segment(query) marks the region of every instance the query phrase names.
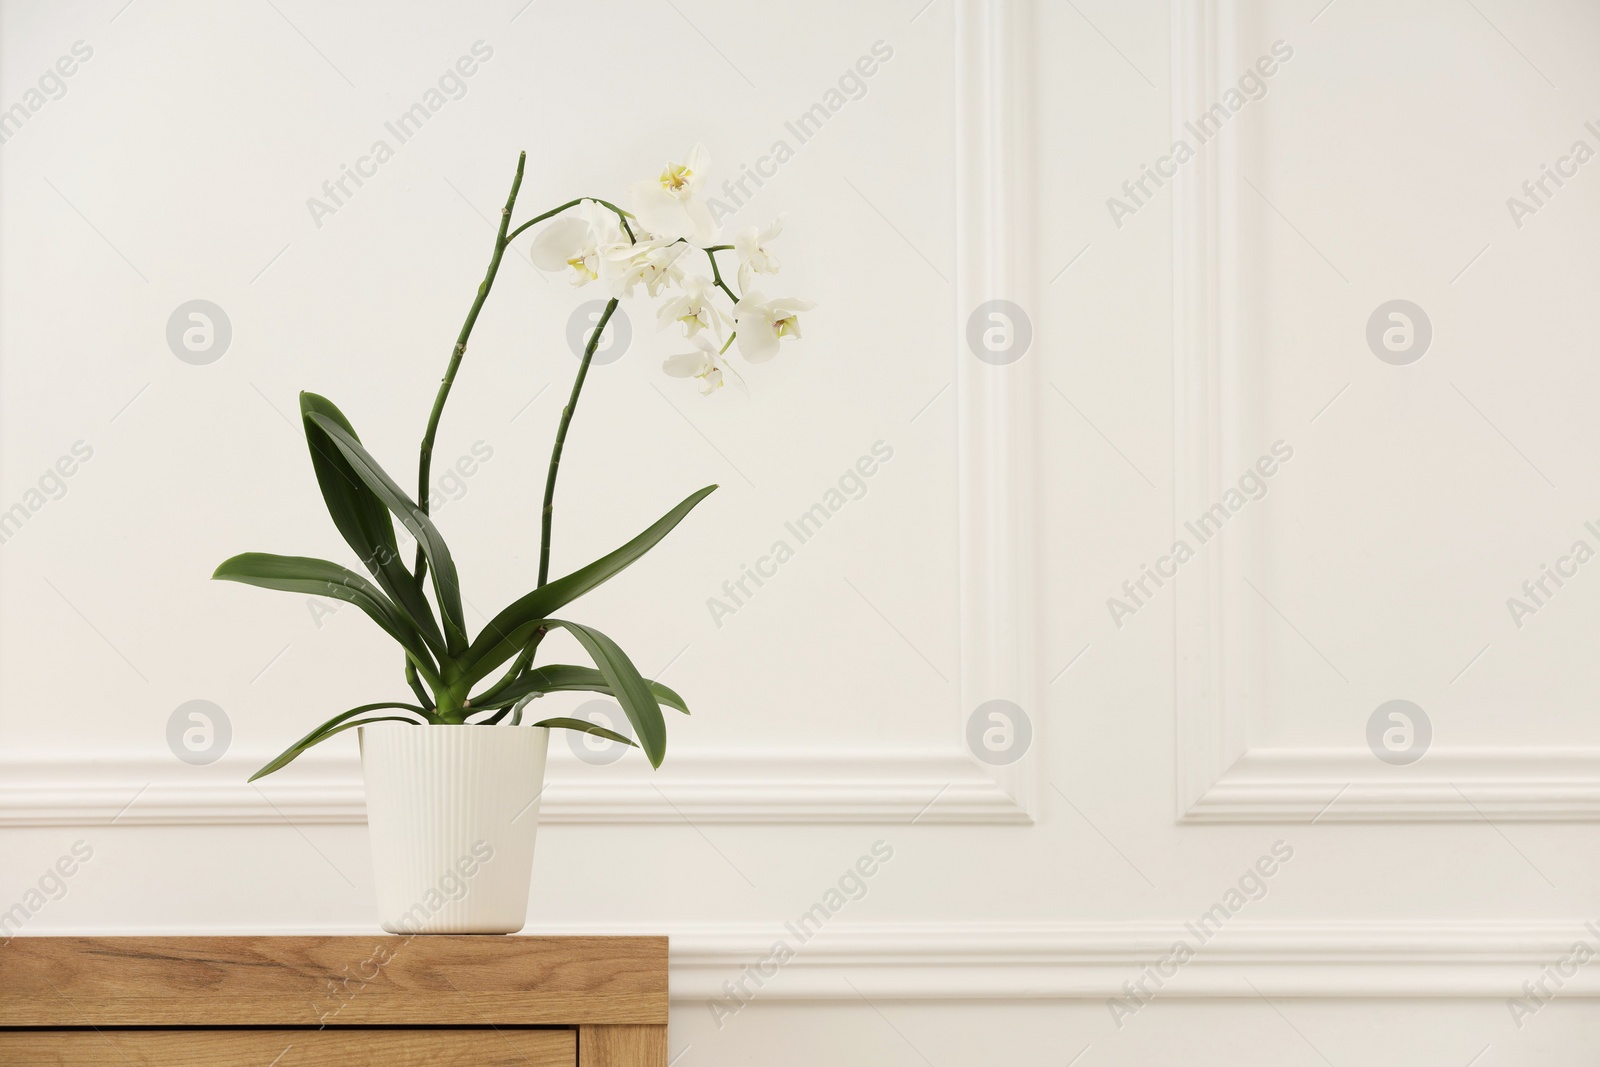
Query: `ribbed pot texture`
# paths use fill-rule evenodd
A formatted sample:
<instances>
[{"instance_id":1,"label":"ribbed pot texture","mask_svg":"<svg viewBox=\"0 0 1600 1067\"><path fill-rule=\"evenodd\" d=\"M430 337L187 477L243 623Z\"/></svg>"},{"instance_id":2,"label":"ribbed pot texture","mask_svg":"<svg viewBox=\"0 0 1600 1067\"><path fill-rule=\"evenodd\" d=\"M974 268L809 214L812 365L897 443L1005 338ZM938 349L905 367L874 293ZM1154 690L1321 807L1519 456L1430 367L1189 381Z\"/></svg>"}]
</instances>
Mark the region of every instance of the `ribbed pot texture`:
<instances>
[{"instance_id":1,"label":"ribbed pot texture","mask_svg":"<svg viewBox=\"0 0 1600 1067\"><path fill-rule=\"evenodd\" d=\"M416 725L382 722L358 728L380 923L390 933L515 933L525 925L549 729L521 726Z\"/></svg>"}]
</instances>

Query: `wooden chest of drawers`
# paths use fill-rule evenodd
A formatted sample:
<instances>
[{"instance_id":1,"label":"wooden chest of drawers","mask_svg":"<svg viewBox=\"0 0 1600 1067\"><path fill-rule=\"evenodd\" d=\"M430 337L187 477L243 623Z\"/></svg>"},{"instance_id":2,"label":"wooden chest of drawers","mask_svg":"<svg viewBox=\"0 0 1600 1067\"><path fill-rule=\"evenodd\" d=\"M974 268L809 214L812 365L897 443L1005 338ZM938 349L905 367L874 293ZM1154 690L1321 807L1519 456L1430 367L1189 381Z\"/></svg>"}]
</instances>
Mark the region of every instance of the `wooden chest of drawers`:
<instances>
[{"instance_id":1,"label":"wooden chest of drawers","mask_svg":"<svg viewBox=\"0 0 1600 1067\"><path fill-rule=\"evenodd\" d=\"M18 937L0 947L0 1064L16 1067L440 1067L667 1067L667 938L384 936L363 937Z\"/></svg>"}]
</instances>

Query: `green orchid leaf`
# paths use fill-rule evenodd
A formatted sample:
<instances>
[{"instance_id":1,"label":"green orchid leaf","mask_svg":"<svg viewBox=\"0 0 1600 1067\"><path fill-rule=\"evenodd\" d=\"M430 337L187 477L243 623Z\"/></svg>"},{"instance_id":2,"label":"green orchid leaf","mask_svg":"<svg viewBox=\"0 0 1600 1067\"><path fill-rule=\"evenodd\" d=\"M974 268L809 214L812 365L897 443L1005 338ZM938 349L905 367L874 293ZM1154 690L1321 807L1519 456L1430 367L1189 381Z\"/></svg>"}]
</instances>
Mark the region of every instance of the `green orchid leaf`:
<instances>
[{"instance_id":1,"label":"green orchid leaf","mask_svg":"<svg viewBox=\"0 0 1600 1067\"><path fill-rule=\"evenodd\" d=\"M327 508L342 536L390 599L400 608L442 663L447 653L447 645L422 590L401 560L388 509L366 485L323 427L330 423L354 440L359 441L345 416L331 401L311 392L301 392L300 401L304 428L316 476Z\"/></svg>"},{"instance_id":2,"label":"green orchid leaf","mask_svg":"<svg viewBox=\"0 0 1600 1067\"><path fill-rule=\"evenodd\" d=\"M394 721L414 723L413 719L402 716L383 716L351 721L355 716L381 709L401 709L426 718L427 714L421 707L405 703L381 702L361 706L339 714L318 726L252 775L248 780L252 782L285 766L307 749L349 728L373 722Z\"/></svg>"},{"instance_id":3,"label":"green orchid leaf","mask_svg":"<svg viewBox=\"0 0 1600 1067\"><path fill-rule=\"evenodd\" d=\"M555 717L531 724L537 727L568 729L580 731L634 747L639 747L633 740L621 734L585 720L566 717Z\"/></svg>"},{"instance_id":4,"label":"green orchid leaf","mask_svg":"<svg viewBox=\"0 0 1600 1067\"><path fill-rule=\"evenodd\" d=\"M321 559L263 553L242 553L223 562L212 575L213 579L231 581L269 589L329 597L356 605L407 651L425 677L438 685L437 670L427 646L416 629L406 617L377 587L347 568Z\"/></svg>"},{"instance_id":5,"label":"green orchid leaf","mask_svg":"<svg viewBox=\"0 0 1600 1067\"><path fill-rule=\"evenodd\" d=\"M592 628L572 622L551 619L546 621L547 626L564 628L575 637L594 661L614 697L623 708L652 766L659 767L665 755L666 733L664 720L658 700L632 662L612 639Z\"/></svg>"},{"instance_id":6,"label":"green orchid leaf","mask_svg":"<svg viewBox=\"0 0 1600 1067\"><path fill-rule=\"evenodd\" d=\"M604 676L594 668L571 665L548 665L530 671L509 684L492 699L484 702L472 701L471 706L474 711L489 710L510 706L527 696L549 692L586 691L614 695ZM680 695L660 682L645 680L659 704L689 715L689 710Z\"/></svg>"},{"instance_id":7,"label":"green orchid leaf","mask_svg":"<svg viewBox=\"0 0 1600 1067\"><path fill-rule=\"evenodd\" d=\"M331 441L366 488L406 526L421 547L428 562L444 625L448 655L454 657L466 651L468 645L459 582L454 562L443 537L427 515L383 469L348 428L318 411L307 415L308 422L316 425Z\"/></svg>"},{"instance_id":8,"label":"green orchid leaf","mask_svg":"<svg viewBox=\"0 0 1600 1067\"><path fill-rule=\"evenodd\" d=\"M639 535L612 552L573 572L534 590L511 604L491 620L459 661L456 678L448 668L445 680L473 685L521 650L548 615L608 580L640 558L658 543L701 501L719 486L709 485L692 494Z\"/></svg>"}]
</instances>

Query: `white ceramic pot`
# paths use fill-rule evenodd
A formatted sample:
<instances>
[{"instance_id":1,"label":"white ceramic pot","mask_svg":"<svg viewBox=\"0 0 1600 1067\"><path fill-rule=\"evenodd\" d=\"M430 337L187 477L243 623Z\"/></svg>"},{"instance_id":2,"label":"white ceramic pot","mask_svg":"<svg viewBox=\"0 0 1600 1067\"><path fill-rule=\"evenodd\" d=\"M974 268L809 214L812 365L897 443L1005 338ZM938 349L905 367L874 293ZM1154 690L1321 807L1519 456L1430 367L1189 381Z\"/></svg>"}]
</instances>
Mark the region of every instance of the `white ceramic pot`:
<instances>
[{"instance_id":1,"label":"white ceramic pot","mask_svg":"<svg viewBox=\"0 0 1600 1067\"><path fill-rule=\"evenodd\" d=\"M549 729L523 726L431 725L376 723L358 728L379 914L382 927L391 933L515 933L525 925L533 856L548 745Z\"/></svg>"}]
</instances>

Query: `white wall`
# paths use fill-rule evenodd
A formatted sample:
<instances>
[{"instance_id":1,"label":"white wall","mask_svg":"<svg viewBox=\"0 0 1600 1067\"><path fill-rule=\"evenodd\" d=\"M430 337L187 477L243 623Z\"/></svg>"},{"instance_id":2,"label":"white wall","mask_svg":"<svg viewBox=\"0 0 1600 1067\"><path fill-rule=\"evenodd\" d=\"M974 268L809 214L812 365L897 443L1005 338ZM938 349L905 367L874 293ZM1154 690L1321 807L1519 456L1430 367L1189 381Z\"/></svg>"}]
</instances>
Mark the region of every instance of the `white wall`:
<instances>
[{"instance_id":1,"label":"white wall","mask_svg":"<svg viewBox=\"0 0 1600 1067\"><path fill-rule=\"evenodd\" d=\"M593 769L556 747L528 929L671 932L678 1064L966 1064L1576 1063L1593 1042L1595 972L1558 973L1577 941L1600 949L1592 830L1600 795L1588 566L1516 620L1506 600L1594 532L1592 300L1599 191L1586 164L1519 220L1506 202L1581 139L1600 151L1595 14L1580 4L1302 2L739 4L706 1L383 6L0 3L0 107L11 108L79 40L93 53L0 149L0 507L30 511L0 556L0 909L81 839L94 853L26 932L368 931L375 928L353 740L252 788L248 771L326 714L399 690L391 651L352 610L319 620L302 600L204 581L219 559L247 548L343 557L288 419L301 387L333 396L394 470L408 471L437 379L482 269L518 149L528 149L527 213L580 194L613 195L698 138L728 176L784 138L798 151L735 218L740 226L787 212L781 289L818 300L801 342L709 401L656 369L672 347L641 304L624 358L596 370L571 436L557 508L556 570L609 549L699 484L724 487L646 562L581 606L695 705L656 777L631 760ZM493 453L442 513L478 623L531 582L543 458L575 362L562 336L579 295L513 254L480 323L439 441L442 462L484 443ZM880 440L894 458L738 612L715 623L706 602ZM426 127L320 226L306 204L478 40L493 54ZM718 1019L709 1004L880 840L894 856L735 1016ZM1280 40L1262 90L1162 186L1122 192ZM974 307L999 296L1025 308L1034 340L1016 363L981 363L963 340ZM1016 762L992 768L966 751L967 717L997 697L1021 705L1034 737ZM222 706L233 734L222 760L193 768L167 749L168 718L192 698ZM225 309L234 337L214 364L180 362L164 338L173 309L198 297ZM1374 309L1401 298L1425 309L1433 341L1415 363L1384 362L1365 339ZM1426 755L1407 766L1381 762L1366 741L1375 709L1412 700L1432 726ZM894 54L806 145L785 128L880 40ZM1205 545L1184 529L1279 440L1294 452ZM1175 975L1145 977L1217 902L1239 906ZM78 441L94 453L36 511L28 491ZM1198 549L1167 583L1124 594L1178 539ZM1547 972L1561 983L1551 1004L1507 1006ZM1153 1001L1107 1006L1142 979Z\"/></svg>"}]
</instances>

